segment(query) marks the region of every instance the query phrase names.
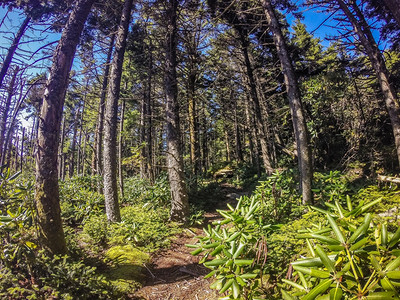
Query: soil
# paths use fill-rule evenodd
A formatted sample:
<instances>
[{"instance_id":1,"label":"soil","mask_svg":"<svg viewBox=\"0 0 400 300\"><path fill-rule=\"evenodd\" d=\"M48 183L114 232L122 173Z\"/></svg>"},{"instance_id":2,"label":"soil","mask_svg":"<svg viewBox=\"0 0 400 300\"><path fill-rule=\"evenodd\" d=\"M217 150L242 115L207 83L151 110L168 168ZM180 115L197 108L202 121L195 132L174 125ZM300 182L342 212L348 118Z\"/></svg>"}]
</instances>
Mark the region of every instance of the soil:
<instances>
[{"instance_id":1,"label":"soil","mask_svg":"<svg viewBox=\"0 0 400 300\"><path fill-rule=\"evenodd\" d=\"M146 274L147 278L142 288L134 294L137 299L154 300L215 300L222 296L216 291L209 288L213 278L205 279L203 277L211 271L198 263L202 256L193 256L189 253L194 250L185 246L185 244L195 244L197 240L196 236L204 234L202 228L208 224L219 219L220 215L215 211L204 214L205 220L203 225L197 228L186 229L173 240L169 249L164 249L156 253L153 257L150 266L146 266ZM220 208L225 209L227 203L236 203L236 198L246 193L232 186L225 183L220 185L225 196L225 200L215 209Z\"/></svg>"}]
</instances>

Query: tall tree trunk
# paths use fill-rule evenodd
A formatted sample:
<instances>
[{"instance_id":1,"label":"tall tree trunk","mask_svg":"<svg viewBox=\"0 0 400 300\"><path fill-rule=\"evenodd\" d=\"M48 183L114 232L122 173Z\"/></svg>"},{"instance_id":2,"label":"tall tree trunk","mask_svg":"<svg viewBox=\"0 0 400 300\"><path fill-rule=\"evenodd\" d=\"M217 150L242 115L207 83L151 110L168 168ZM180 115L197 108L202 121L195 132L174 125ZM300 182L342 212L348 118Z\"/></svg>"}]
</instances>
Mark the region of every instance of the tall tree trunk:
<instances>
[{"instance_id":1,"label":"tall tree trunk","mask_svg":"<svg viewBox=\"0 0 400 300\"><path fill-rule=\"evenodd\" d=\"M57 169L57 160L59 137L64 100L68 84L69 73L80 36L94 0L77 0L64 29L60 40L53 56L53 63L50 72L45 91L39 120L38 147L36 159L36 188L35 199L36 203L39 232L43 246L53 253L66 253L67 250L64 235L60 213L59 192Z\"/></svg>"},{"instance_id":2,"label":"tall tree trunk","mask_svg":"<svg viewBox=\"0 0 400 300\"><path fill-rule=\"evenodd\" d=\"M270 175L272 174L274 170L272 162L270 157L270 153L268 145L266 138L267 137L261 111L260 103L257 91L255 79L252 64L251 64L248 52L248 39L243 30L239 29L236 31L238 31L241 43L241 49L244 57L247 74L248 78L250 95L252 100L254 104L254 111L256 119L259 142L261 146L261 151L264 167L267 174Z\"/></svg>"},{"instance_id":3,"label":"tall tree trunk","mask_svg":"<svg viewBox=\"0 0 400 300\"><path fill-rule=\"evenodd\" d=\"M351 6L354 12L354 15L349 8L342 0L336 0L342 10L345 14L352 25L371 62L372 67L375 71L377 77L385 100L386 107L388 111L392 126L399 165L400 163L400 109L396 92L390 82L389 77L389 73L386 67L383 57L363 15L356 3L351 1Z\"/></svg>"},{"instance_id":4,"label":"tall tree trunk","mask_svg":"<svg viewBox=\"0 0 400 300\"><path fill-rule=\"evenodd\" d=\"M176 58L177 39L176 35L177 29L177 14L178 0L168 0L166 13L167 23L167 27L165 73L166 112L167 132L167 165L172 198L171 203L171 220L186 223L189 215L188 195L184 179L182 154L180 144L179 106L177 98L178 92L176 70L177 63Z\"/></svg>"},{"instance_id":5,"label":"tall tree trunk","mask_svg":"<svg viewBox=\"0 0 400 300\"><path fill-rule=\"evenodd\" d=\"M192 70L190 72L188 80L188 106L189 124L190 146L190 155L192 167L192 171L196 176L199 171L199 155L198 130L198 122L196 100L195 96L196 86L196 80L197 76L194 70L195 66L191 66Z\"/></svg>"},{"instance_id":6,"label":"tall tree trunk","mask_svg":"<svg viewBox=\"0 0 400 300\"><path fill-rule=\"evenodd\" d=\"M124 198L124 185L122 167L122 157L123 137L123 132L124 128L123 128L125 113L125 109L126 103L124 98L122 101L120 120L120 130L118 146L118 166L119 182L119 186L120 194L121 198Z\"/></svg>"},{"instance_id":7,"label":"tall tree trunk","mask_svg":"<svg viewBox=\"0 0 400 300\"><path fill-rule=\"evenodd\" d=\"M12 44L8 50L6 57L4 61L0 70L0 89L2 86L2 84L12 60L12 59L20 41L20 40L24 33L31 19L30 17L27 17L23 22L13 40Z\"/></svg>"},{"instance_id":8,"label":"tall tree trunk","mask_svg":"<svg viewBox=\"0 0 400 300\"><path fill-rule=\"evenodd\" d=\"M121 19L116 37L116 44L110 74L110 81L108 89L105 111L104 149L103 161L104 165L104 188L105 204L107 217L110 222L116 222L120 221L120 213L118 199L117 176L117 158L116 147L118 103L120 91L120 86L122 73L123 61L126 45L126 39L128 33L133 0L125 0Z\"/></svg>"},{"instance_id":9,"label":"tall tree trunk","mask_svg":"<svg viewBox=\"0 0 400 300\"><path fill-rule=\"evenodd\" d=\"M234 106L234 126L236 153L236 158L240 163L243 162L243 156L242 147L240 130L238 120L237 103L233 97L233 92L231 92L231 100Z\"/></svg>"},{"instance_id":10,"label":"tall tree trunk","mask_svg":"<svg viewBox=\"0 0 400 300\"><path fill-rule=\"evenodd\" d=\"M101 91L100 100L98 108L98 117L96 126L95 143L95 169L96 175L102 175L103 166L102 161L103 137L104 123L105 101L107 93L107 89L108 85L109 77L110 64L114 45L115 35L113 34L111 38L107 55L103 77L102 89Z\"/></svg>"},{"instance_id":11,"label":"tall tree trunk","mask_svg":"<svg viewBox=\"0 0 400 300\"><path fill-rule=\"evenodd\" d=\"M301 179L301 188L303 199L303 204L311 203L313 199L312 192L312 159L311 150L309 146L308 139L307 127L299 91L295 74L281 28L275 13L274 9L271 4L270 0L261 0L270 29L272 33L275 46L277 51L284 77L284 80L291 110L292 119L298 154L298 160Z\"/></svg>"},{"instance_id":12,"label":"tall tree trunk","mask_svg":"<svg viewBox=\"0 0 400 300\"><path fill-rule=\"evenodd\" d=\"M250 136L249 135L250 151L251 151L250 155L252 156L253 166L255 166L257 170L257 176L260 177L261 175L261 167L259 153L259 142L258 144L259 139L257 138L256 123L252 114L250 114L250 108L249 106L251 105L249 96L248 98L247 96L247 103L245 107L246 119L248 125Z\"/></svg>"},{"instance_id":13,"label":"tall tree trunk","mask_svg":"<svg viewBox=\"0 0 400 300\"><path fill-rule=\"evenodd\" d=\"M147 168L148 176L151 182L154 182L153 157L153 143L152 112L152 99L151 95L152 87L152 79L153 65L152 44L151 40L150 38L149 47L149 56L147 80L146 95L145 99L146 103L146 130L147 134L146 136L147 158L146 163L147 161Z\"/></svg>"},{"instance_id":14,"label":"tall tree trunk","mask_svg":"<svg viewBox=\"0 0 400 300\"><path fill-rule=\"evenodd\" d=\"M145 146L146 140L146 135L147 131L146 124L146 118L147 108L146 110L147 103L146 98L147 94L145 90L144 96L141 102L140 109L140 157L140 177L143 179L147 178L147 166L148 166L147 162L148 158L147 151L148 149L146 144Z\"/></svg>"},{"instance_id":15,"label":"tall tree trunk","mask_svg":"<svg viewBox=\"0 0 400 300\"><path fill-rule=\"evenodd\" d=\"M20 160L20 170L22 173L23 168L24 156L24 149L25 151L24 147L25 131L26 130L24 126L22 132L21 144L21 148L20 153L21 153Z\"/></svg>"},{"instance_id":16,"label":"tall tree trunk","mask_svg":"<svg viewBox=\"0 0 400 300\"><path fill-rule=\"evenodd\" d=\"M0 161L1 161L0 165L4 164L5 160L5 153L6 145L5 141L7 118L8 120L10 110L11 102L12 98L14 94L15 87L16 77L19 71L18 65L15 69L9 85L7 91L7 96L3 109L0 120Z\"/></svg>"},{"instance_id":17,"label":"tall tree trunk","mask_svg":"<svg viewBox=\"0 0 400 300\"><path fill-rule=\"evenodd\" d=\"M77 175L79 176L81 173L81 169L84 163L83 159L82 150L82 138L84 123L84 116L87 98L88 88L89 84L89 80L87 78L83 100L82 109L80 114L79 127L78 145L77 158Z\"/></svg>"},{"instance_id":18,"label":"tall tree trunk","mask_svg":"<svg viewBox=\"0 0 400 300\"><path fill-rule=\"evenodd\" d=\"M63 152L65 137L65 130L66 118L64 117L63 116L62 121L61 133L60 136L61 136L60 141L59 152L58 173L58 177L59 179L63 178L63 157L64 153Z\"/></svg>"},{"instance_id":19,"label":"tall tree trunk","mask_svg":"<svg viewBox=\"0 0 400 300\"><path fill-rule=\"evenodd\" d=\"M69 164L69 178L72 178L74 174L75 166L75 161L76 143L76 138L78 127L78 113L79 112L75 111L76 116L75 114L73 129L73 133L71 145L70 159Z\"/></svg>"}]
</instances>

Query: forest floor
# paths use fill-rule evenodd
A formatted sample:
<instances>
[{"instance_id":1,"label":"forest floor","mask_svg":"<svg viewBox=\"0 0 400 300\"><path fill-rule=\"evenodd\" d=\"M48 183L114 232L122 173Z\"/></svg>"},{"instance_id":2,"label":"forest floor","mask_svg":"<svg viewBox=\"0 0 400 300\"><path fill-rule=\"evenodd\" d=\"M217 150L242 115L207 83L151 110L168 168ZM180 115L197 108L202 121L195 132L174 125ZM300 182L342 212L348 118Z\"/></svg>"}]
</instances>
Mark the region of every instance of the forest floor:
<instances>
[{"instance_id":1,"label":"forest floor","mask_svg":"<svg viewBox=\"0 0 400 300\"><path fill-rule=\"evenodd\" d=\"M173 239L170 248L161 250L152 257L151 264L146 271L146 279L143 287L134 294L137 299L154 300L214 300L221 296L217 291L213 290L209 287L213 280L212 278L204 279L204 276L211 271L198 263L202 256L192 256L190 253L193 249L186 247L185 244L195 244L197 241L196 236L203 235L202 227L217 220L221 217L216 211L216 209L226 209L226 204L229 203L235 204L238 197L247 193L242 190L238 189L231 185L222 182L221 188L224 198L214 210L204 214L204 223L200 226L187 229Z\"/></svg>"}]
</instances>

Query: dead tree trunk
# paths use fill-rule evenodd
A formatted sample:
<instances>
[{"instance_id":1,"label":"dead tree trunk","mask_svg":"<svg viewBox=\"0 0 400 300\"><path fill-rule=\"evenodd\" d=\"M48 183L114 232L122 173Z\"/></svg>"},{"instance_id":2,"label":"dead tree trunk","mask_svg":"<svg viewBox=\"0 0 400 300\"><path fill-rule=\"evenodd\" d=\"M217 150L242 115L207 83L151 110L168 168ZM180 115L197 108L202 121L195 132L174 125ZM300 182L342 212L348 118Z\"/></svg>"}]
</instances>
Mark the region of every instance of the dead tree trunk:
<instances>
[{"instance_id":1,"label":"dead tree trunk","mask_svg":"<svg viewBox=\"0 0 400 300\"><path fill-rule=\"evenodd\" d=\"M352 1L350 5L354 13L352 13L347 5L341 0L337 0L337 2L354 28L354 32L358 35L359 39L367 54L378 79L385 101L386 107L388 111L392 126L399 165L400 163L400 109L396 92L390 82L389 77L389 73L386 67L383 57L363 15L356 3Z\"/></svg>"},{"instance_id":2,"label":"dead tree trunk","mask_svg":"<svg viewBox=\"0 0 400 300\"><path fill-rule=\"evenodd\" d=\"M69 71L70 71L78 42L86 20L94 0L77 0L64 29L60 40L53 56L53 62L47 83L39 120L38 145L36 160L36 190L35 197L40 238L43 246L53 253L66 253L67 250L64 235L60 213L59 192L57 169L57 160L59 137L64 100L68 84Z\"/></svg>"},{"instance_id":3,"label":"dead tree trunk","mask_svg":"<svg viewBox=\"0 0 400 300\"><path fill-rule=\"evenodd\" d=\"M23 22L20 27L12 43L12 44L8 50L6 57L4 61L0 70L0 89L2 86L2 84L12 60L12 59L20 41L20 40L24 33L31 19L30 17L27 17Z\"/></svg>"}]
</instances>

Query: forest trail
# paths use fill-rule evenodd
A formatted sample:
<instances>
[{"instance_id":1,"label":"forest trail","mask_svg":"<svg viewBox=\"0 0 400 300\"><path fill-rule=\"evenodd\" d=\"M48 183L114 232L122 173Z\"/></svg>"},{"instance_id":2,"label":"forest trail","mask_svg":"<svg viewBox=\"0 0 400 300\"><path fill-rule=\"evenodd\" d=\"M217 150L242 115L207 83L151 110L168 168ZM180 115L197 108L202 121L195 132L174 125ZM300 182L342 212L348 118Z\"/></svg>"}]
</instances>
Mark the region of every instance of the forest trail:
<instances>
[{"instance_id":1,"label":"forest trail","mask_svg":"<svg viewBox=\"0 0 400 300\"><path fill-rule=\"evenodd\" d=\"M221 189L225 200L220 202L219 205L213 211L205 213L203 224L194 228L186 229L174 239L172 241L170 248L161 250L154 255L151 262L151 266L145 271L147 278L142 288L138 290L135 294L136 299L155 300L216 300L220 296L217 291L213 290L209 287L213 280L212 278L204 279L204 277L210 270L198 263L202 256L193 256L189 253L194 250L187 247L184 244L193 244L197 241L196 236L204 234L202 228L208 224L217 220L221 217L216 211L216 209L226 209L226 203L236 203L236 198L247 193L226 183L221 183Z\"/></svg>"}]
</instances>

